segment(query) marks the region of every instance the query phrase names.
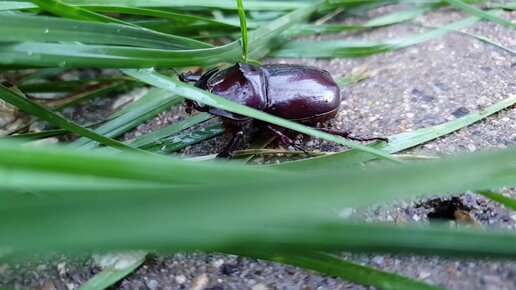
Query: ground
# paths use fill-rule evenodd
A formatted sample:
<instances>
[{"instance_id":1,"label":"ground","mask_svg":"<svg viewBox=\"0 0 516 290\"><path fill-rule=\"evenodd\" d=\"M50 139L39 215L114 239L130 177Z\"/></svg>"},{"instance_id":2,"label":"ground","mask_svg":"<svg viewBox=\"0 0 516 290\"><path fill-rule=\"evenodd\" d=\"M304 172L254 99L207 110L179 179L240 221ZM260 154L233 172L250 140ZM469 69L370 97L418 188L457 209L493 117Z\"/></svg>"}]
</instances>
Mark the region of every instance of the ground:
<instances>
[{"instance_id":1,"label":"ground","mask_svg":"<svg viewBox=\"0 0 516 290\"><path fill-rule=\"evenodd\" d=\"M384 136L434 125L462 116L472 111L479 110L516 93L516 58L513 54L463 34L450 33L443 37L397 51L364 58L320 60L306 59L266 59L271 63L296 63L316 66L328 70L336 79L365 71L368 79L341 89L344 99L339 115L331 124L336 127L353 131L358 136ZM113 289L276 289L281 290L308 289L365 289L360 286L293 267L224 255L192 253L149 258L142 267L117 284ZM344 255L356 261L451 289L516 289L516 261L469 260L387 255ZM73 259L55 256L50 259L42 257L29 263L0 265L0 286L37 289L73 289L99 270L88 257ZM407 153L423 155L444 155L452 153L497 148L516 145L516 108L512 107L452 134L412 149ZM458 199L484 227L499 227L516 230L516 213L472 193L462 193ZM389 205L381 205L363 210L342 209L343 215L352 215L371 220L406 222L427 222L427 210L419 203L400 201ZM406 23L361 33L324 36L324 38L384 40L426 31L427 28ZM488 37L493 41L516 50L515 30L490 22L478 22L463 31ZM430 26L439 26L467 16L454 9L442 9L417 18L414 22ZM183 154L209 154L219 152L229 138L221 137L184 149ZM298 135L297 141L310 150L331 151L343 150L342 146ZM176 111L162 114L151 122L138 128L143 131L162 126L175 118ZM516 13L504 12L501 16L512 21L516 21ZM507 188L501 191L516 198L516 190ZM379 13L398 8L394 6L375 11Z\"/></svg>"}]
</instances>

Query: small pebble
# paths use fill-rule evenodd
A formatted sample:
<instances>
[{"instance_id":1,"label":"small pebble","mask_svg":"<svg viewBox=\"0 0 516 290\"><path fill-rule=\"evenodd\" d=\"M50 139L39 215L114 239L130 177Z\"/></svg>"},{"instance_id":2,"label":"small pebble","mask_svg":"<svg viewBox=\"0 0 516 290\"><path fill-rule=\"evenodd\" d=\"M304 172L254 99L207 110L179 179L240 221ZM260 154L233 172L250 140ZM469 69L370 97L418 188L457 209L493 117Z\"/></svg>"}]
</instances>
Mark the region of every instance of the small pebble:
<instances>
[{"instance_id":1,"label":"small pebble","mask_svg":"<svg viewBox=\"0 0 516 290\"><path fill-rule=\"evenodd\" d=\"M193 290L200 290L205 289L209 281L207 274L203 273L194 279L190 288L188 289Z\"/></svg>"},{"instance_id":2,"label":"small pebble","mask_svg":"<svg viewBox=\"0 0 516 290\"><path fill-rule=\"evenodd\" d=\"M259 283L255 285L252 288L252 290L269 290L269 287L266 285L262 283Z\"/></svg>"},{"instance_id":3,"label":"small pebble","mask_svg":"<svg viewBox=\"0 0 516 290\"><path fill-rule=\"evenodd\" d=\"M183 275L179 275L175 277L175 279L176 283L180 285L185 283L186 281L186 277Z\"/></svg>"}]
</instances>

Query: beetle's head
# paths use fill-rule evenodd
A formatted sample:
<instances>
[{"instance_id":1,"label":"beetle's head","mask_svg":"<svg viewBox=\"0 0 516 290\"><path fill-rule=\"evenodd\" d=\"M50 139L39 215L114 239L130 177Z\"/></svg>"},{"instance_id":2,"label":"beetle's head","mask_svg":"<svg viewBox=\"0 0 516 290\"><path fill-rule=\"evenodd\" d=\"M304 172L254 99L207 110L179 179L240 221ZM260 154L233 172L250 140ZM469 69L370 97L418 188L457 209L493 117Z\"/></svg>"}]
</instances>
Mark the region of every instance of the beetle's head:
<instances>
[{"instance_id":1,"label":"beetle's head","mask_svg":"<svg viewBox=\"0 0 516 290\"><path fill-rule=\"evenodd\" d=\"M264 110L267 105L267 101L265 80L265 76L262 69L246 64L238 63L233 66L223 70L213 69L203 74L195 84L195 86L234 102L260 110ZM244 121L249 119L248 117L219 109L210 107L200 104L194 102L192 106L194 109L236 121Z\"/></svg>"}]
</instances>

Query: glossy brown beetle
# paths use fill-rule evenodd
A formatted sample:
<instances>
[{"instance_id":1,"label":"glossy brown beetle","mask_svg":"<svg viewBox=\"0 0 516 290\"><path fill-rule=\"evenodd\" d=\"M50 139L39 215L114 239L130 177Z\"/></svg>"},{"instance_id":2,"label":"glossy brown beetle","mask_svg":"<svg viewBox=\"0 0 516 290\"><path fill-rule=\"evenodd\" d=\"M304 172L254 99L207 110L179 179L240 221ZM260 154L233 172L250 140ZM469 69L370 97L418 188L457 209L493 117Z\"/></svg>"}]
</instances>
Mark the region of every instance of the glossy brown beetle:
<instances>
[{"instance_id":1,"label":"glossy brown beetle","mask_svg":"<svg viewBox=\"0 0 516 290\"><path fill-rule=\"evenodd\" d=\"M340 89L331 76L327 71L311 67L295 65L275 64L258 67L247 64L238 63L233 66L223 70L213 69L198 77L191 75L180 75L181 81L195 81L195 86L230 100L271 114L280 117L307 125L315 125L335 117L339 109L341 101ZM242 124L251 118L193 102L189 102L188 112L193 108L199 111L208 112L214 115L222 117L225 125L233 134L233 139L218 156L227 158L235 149L242 134ZM266 124L267 128L280 138L284 142L300 150L304 150L294 144L292 140L282 133L283 128L272 125ZM324 131L358 141L368 141L377 139L386 141L386 138L351 138L348 133L332 129L318 128Z\"/></svg>"}]
</instances>

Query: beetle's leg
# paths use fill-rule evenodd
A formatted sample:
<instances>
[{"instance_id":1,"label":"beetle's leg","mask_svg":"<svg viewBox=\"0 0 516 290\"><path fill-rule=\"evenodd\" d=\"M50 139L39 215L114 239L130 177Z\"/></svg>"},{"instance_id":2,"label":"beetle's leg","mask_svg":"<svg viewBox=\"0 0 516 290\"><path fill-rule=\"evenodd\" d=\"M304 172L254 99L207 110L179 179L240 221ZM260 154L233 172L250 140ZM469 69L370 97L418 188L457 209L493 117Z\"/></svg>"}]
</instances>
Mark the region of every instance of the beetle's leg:
<instances>
[{"instance_id":1,"label":"beetle's leg","mask_svg":"<svg viewBox=\"0 0 516 290\"><path fill-rule=\"evenodd\" d=\"M343 131L331 128L317 128L317 129L322 131L333 135L337 135L345 138L348 139L356 141L370 141L379 140L384 142L388 142L388 138L380 137L367 138L355 137L349 136L352 134L351 133L347 131Z\"/></svg>"},{"instance_id":2,"label":"beetle's leg","mask_svg":"<svg viewBox=\"0 0 516 290\"><path fill-rule=\"evenodd\" d=\"M194 102L190 100L185 100L185 112L189 115L191 115L194 108Z\"/></svg>"},{"instance_id":3,"label":"beetle's leg","mask_svg":"<svg viewBox=\"0 0 516 290\"><path fill-rule=\"evenodd\" d=\"M291 139L286 135L282 132L276 128L270 125L268 125L267 128L275 134L277 138L278 138L284 143L291 146L297 150L302 151L307 154L309 154L304 148L300 146L295 144L293 140Z\"/></svg>"},{"instance_id":4,"label":"beetle's leg","mask_svg":"<svg viewBox=\"0 0 516 290\"><path fill-rule=\"evenodd\" d=\"M243 132L244 131L241 130L234 132L231 140L230 141L223 150L215 157L220 158L229 158L233 156L232 154L238 147L243 136Z\"/></svg>"},{"instance_id":5,"label":"beetle's leg","mask_svg":"<svg viewBox=\"0 0 516 290\"><path fill-rule=\"evenodd\" d=\"M196 82L200 79L201 75L196 73L188 72L186 73L177 73L178 79L182 82Z\"/></svg>"}]
</instances>

